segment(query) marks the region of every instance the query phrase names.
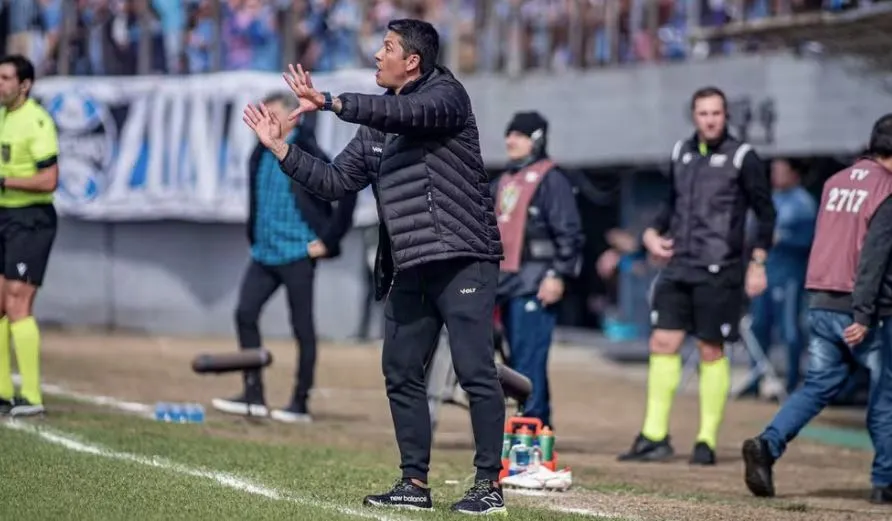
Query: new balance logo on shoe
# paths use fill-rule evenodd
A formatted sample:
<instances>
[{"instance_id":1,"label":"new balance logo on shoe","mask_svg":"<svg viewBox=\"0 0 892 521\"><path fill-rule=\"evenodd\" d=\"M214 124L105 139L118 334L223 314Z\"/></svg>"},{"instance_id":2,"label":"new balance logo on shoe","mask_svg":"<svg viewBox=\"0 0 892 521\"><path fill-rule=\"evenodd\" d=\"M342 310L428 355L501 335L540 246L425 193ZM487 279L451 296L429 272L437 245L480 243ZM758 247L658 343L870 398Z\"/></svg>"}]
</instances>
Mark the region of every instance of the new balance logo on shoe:
<instances>
[{"instance_id":1,"label":"new balance logo on shoe","mask_svg":"<svg viewBox=\"0 0 892 521\"><path fill-rule=\"evenodd\" d=\"M494 492L480 498L480 500L492 509L501 507L503 505L503 501L500 492Z\"/></svg>"},{"instance_id":2,"label":"new balance logo on shoe","mask_svg":"<svg viewBox=\"0 0 892 521\"><path fill-rule=\"evenodd\" d=\"M400 502L421 503L427 501L427 498L424 496L407 495L401 496L395 495L391 495L389 498L391 502L395 503Z\"/></svg>"}]
</instances>

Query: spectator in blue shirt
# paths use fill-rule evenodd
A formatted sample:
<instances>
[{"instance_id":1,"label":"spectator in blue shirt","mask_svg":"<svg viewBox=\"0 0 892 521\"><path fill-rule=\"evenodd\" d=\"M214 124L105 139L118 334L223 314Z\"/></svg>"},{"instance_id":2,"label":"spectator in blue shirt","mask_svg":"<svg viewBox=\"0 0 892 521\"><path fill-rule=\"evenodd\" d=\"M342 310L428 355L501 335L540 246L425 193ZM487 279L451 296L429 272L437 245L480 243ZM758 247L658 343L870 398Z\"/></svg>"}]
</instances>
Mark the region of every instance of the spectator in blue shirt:
<instances>
[{"instance_id":1,"label":"spectator in blue shirt","mask_svg":"<svg viewBox=\"0 0 892 521\"><path fill-rule=\"evenodd\" d=\"M213 406L220 411L233 414L270 417L288 423L312 421L306 402L313 384L316 356L316 339L313 315L314 300L313 293L316 259L339 256L339 243L350 227L356 200L355 194L342 198L335 208L328 202L311 195L282 172L276 159L264 146L258 144L249 162L249 216L247 229L251 250L251 260L241 286L235 318L240 349L260 349L262 345L258 324L261 309L279 287L285 285L291 316L291 324L299 351L297 375L291 401L287 407L269 412L266 406L260 370L246 371L244 375L244 392L235 398L213 400ZM329 162L327 155L316 144L313 114L303 120L296 128L290 129L288 142L317 157ZM290 93L270 95L263 103L284 122L288 121L288 114L297 107L297 99Z\"/></svg>"},{"instance_id":2,"label":"spectator in blue shirt","mask_svg":"<svg viewBox=\"0 0 892 521\"><path fill-rule=\"evenodd\" d=\"M791 393L798 384L800 376L800 360L805 344L805 334L801 326L801 307L804 297L804 282L817 213L816 202L801 184L802 166L795 160L775 159L770 167L773 189L773 201L777 214L773 246L766 260L768 289L751 303L752 331L762 349L767 353L772 343L775 328L787 350L786 391ZM757 381L748 393L756 395L758 387Z\"/></svg>"}]
</instances>

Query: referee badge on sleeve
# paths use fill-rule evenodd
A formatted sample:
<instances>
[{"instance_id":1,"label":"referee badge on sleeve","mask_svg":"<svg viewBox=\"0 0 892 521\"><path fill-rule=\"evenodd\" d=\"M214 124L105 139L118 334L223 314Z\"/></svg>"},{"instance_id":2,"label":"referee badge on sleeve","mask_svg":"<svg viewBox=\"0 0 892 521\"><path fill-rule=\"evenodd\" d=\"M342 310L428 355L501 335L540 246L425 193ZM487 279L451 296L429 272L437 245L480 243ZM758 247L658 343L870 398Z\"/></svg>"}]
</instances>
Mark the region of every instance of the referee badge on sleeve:
<instances>
[{"instance_id":1,"label":"referee badge on sleeve","mask_svg":"<svg viewBox=\"0 0 892 521\"><path fill-rule=\"evenodd\" d=\"M0 144L0 157L3 163L9 163L11 159L11 144L7 143L2 143L4 144Z\"/></svg>"}]
</instances>

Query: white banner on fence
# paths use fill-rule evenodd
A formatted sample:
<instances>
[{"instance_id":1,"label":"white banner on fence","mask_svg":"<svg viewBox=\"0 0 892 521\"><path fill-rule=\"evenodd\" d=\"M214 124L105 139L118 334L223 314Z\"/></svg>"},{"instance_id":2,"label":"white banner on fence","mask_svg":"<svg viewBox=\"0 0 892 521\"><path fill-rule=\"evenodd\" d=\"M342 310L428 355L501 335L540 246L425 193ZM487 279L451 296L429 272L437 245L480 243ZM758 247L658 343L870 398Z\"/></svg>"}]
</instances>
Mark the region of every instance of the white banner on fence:
<instances>
[{"instance_id":1,"label":"white banner on fence","mask_svg":"<svg viewBox=\"0 0 892 521\"><path fill-rule=\"evenodd\" d=\"M157 76L129 77L61 77L41 79L35 84L34 95L52 115L59 129L60 153L60 183L55 202L60 214L91 220L120 221L169 219L214 222L244 222L247 217L247 163L257 140L241 119L243 107L287 86L280 74L241 71L179 77ZM313 76L317 88L334 92L380 93L381 89L375 84L373 71L355 70ZM317 125L317 138L321 147L334 157L354 135L356 126L341 122L331 113L321 113ZM356 225L373 224L377 218L371 192L362 192L355 216Z\"/></svg>"}]
</instances>

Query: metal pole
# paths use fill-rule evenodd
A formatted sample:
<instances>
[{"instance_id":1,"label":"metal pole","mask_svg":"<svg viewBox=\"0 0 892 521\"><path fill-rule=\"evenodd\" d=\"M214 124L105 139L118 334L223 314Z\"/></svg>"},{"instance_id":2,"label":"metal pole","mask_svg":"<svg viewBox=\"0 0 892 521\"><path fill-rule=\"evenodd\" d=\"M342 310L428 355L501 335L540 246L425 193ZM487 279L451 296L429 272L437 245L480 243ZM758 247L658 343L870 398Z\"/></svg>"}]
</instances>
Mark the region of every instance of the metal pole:
<instances>
[{"instance_id":1,"label":"metal pole","mask_svg":"<svg viewBox=\"0 0 892 521\"><path fill-rule=\"evenodd\" d=\"M62 76L66 76L70 74L70 60L71 56L70 47L70 40L76 28L77 18L77 14L73 2L63 2L62 7L62 21L59 39L57 44L58 52L57 73Z\"/></svg>"},{"instance_id":2,"label":"metal pole","mask_svg":"<svg viewBox=\"0 0 892 521\"><path fill-rule=\"evenodd\" d=\"M459 15L461 8L461 0L451 0L447 3L448 7L447 20L452 29L449 31L450 39L446 46L446 54L445 59L446 67L455 73L458 71L460 63L459 56L460 58L461 33L458 29L460 24L460 19Z\"/></svg>"},{"instance_id":3,"label":"metal pole","mask_svg":"<svg viewBox=\"0 0 892 521\"><path fill-rule=\"evenodd\" d=\"M152 42L151 21L149 0L140 0L139 7L140 16L138 22L140 29L140 39L138 44L137 67L137 74L142 75L149 74L151 70L152 56Z\"/></svg>"},{"instance_id":4,"label":"metal pole","mask_svg":"<svg viewBox=\"0 0 892 521\"><path fill-rule=\"evenodd\" d=\"M699 30L701 26L700 22L701 18L700 5L701 5L700 0L686 0L686 8L688 32L695 30ZM697 42L689 39L687 42L688 54L691 54L694 46Z\"/></svg>"},{"instance_id":5,"label":"metal pole","mask_svg":"<svg viewBox=\"0 0 892 521\"><path fill-rule=\"evenodd\" d=\"M214 32L212 44L211 61L211 71L215 72L222 70L223 66L222 43L223 11L223 0L212 0L212 10L214 21Z\"/></svg>"},{"instance_id":6,"label":"metal pole","mask_svg":"<svg viewBox=\"0 0 892 521\"><path fill-rule=\"evenodd\" d=\"M509 31L506 68L509 76L516 76L521 73L525 65L522 33L522 26L520 16L520 9L519 5L512 5L508 21L508 33Z\"/></svg>"},{"instance_id":7,"label":"metal pole","mask_svg":"<svg viewBox=\"0 0 892 521\"><path fill-rule=\"evenodd\" d=\"M293 64L297 62L297 47L296 32L295 28L298 21L297 13L293 3L287 7L283 17L280 18L285 21L281 28L282 54L283 59L282 70L286 70L289 63Z\"/></svg>"}]
</instances>

